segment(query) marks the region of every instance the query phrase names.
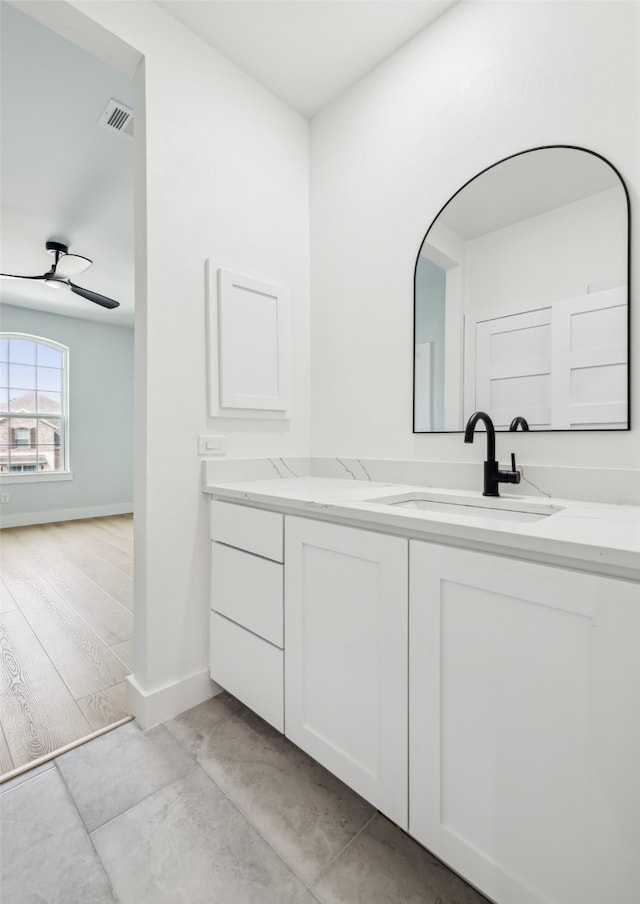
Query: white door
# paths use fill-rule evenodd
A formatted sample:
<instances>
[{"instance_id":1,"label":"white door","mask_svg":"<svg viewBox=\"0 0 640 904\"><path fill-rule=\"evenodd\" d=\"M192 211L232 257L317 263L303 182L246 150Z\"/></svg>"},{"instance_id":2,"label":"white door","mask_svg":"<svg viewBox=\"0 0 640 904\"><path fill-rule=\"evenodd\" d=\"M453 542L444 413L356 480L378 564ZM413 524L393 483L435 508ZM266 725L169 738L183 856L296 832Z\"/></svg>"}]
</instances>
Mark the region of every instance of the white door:
<instances>
[{"instance_id":1,"label":"white door","mask_svg":"<svg viewBox=\"0 0 640 904\"><path fill-rule=\"evenodd\" d=\"M285 735L404 829L407 825L407 749L408 551L405 539L289 516L285 520Z\"/></svg>"},{"instance_id":2,"label":"white door","mask_svg":"<svg viewBox=\"0 0 640 904\"><path fill-rule=\"evenodd\" d=\"M531 428L548 429L551 425L552 392L551 377L551 308L542 309L488 319L476 324L475 400L471 410L481 410L489 413L497 429L506 429L517 414L525 417Z\"/></svg>"},{"instance_id":3,"label":"white door","mask_svg":"<svg viewBox=\"0 0 640 904\"><path fill-rule=\"evenodd\" d=\"M640 900L640 590L637 584L414 541L410 545L410 833L495 901L516 904L633 904Z\"/></svg>"},{"instance_id":4,"label":"white door","mask_svg":"<svg viewBox=\"0 0 640 904\"><path fill-rule=\"evenodd\" d=\"M552 427L559 429L618 429L627 427L628 373L627 350L627 315L626 288L616 288L554 303L552 315L553 351L552 358L553 388L553 406Z\"/></svg>"},{"instance_id":5,"label":"white door","mask_svg":"<svg viewBox=\"0 0 640 904\"><path fill-rule=\"evenodd\" d=\"M475 348L468 349L470 358L475 354L475 381L472 376L474 368L469 368L467 410L483 410L490 414L497 428L506 429L515 415L523 415L533 429L619 429L627 427L628 376L626 287L555 301L551 307L489 318L475 323Z\"/></svg>"}]
</instances>

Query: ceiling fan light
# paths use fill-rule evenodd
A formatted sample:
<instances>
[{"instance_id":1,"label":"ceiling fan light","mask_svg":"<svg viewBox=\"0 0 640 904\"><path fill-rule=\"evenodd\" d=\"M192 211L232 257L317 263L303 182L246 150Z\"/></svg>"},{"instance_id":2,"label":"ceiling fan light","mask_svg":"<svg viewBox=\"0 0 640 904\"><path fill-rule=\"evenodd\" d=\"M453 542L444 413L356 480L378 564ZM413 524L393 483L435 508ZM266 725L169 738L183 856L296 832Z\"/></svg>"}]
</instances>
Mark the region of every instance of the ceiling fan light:
<instances>
[{"instance_id":1,"label":"ceiling fan light","mask_svg":"<svg viewBox=\"0 0 640 904\"><path fill-rule=\"evenodd\" d=\"M68 253L60 255L56 263L56 275L64 279L68 279L79 275L85 271L92 264L91 260L83 256Z\"/></svg>"},{"instance_id":2,"label":"ceiling fan light","mask_svg":"<svg viewBox=\"0 0 640 904\"><path fill-rule=\"evenodd\" d=\"M54 287L58 289L65 287L69 288L63 280L55 278L50 279L45 279L44 284L48 286Z\"/></svg>"}]
</instances>

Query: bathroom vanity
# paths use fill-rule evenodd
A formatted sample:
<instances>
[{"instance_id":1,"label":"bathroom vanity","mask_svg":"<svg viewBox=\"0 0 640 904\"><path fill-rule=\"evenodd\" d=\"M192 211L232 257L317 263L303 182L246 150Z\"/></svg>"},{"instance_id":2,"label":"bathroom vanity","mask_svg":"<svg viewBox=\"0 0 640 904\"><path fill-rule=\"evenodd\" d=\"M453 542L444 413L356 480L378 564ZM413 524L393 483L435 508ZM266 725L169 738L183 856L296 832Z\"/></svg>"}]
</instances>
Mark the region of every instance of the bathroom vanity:
<instances>
[{"instance_id":1,"label":"bathroom vanity","mask_svg":"<svg viewBox=\"0 0 640 904\"><path fill-rule=\"evenodd\" d=\"M640 896L640 511L635 507L509 496L490 501L479 494L321 478L298 478L205 486L211 497L212 580L210 665L211 676L494 901L506 904L636 904Z\"/></svg>"}]
</instances>

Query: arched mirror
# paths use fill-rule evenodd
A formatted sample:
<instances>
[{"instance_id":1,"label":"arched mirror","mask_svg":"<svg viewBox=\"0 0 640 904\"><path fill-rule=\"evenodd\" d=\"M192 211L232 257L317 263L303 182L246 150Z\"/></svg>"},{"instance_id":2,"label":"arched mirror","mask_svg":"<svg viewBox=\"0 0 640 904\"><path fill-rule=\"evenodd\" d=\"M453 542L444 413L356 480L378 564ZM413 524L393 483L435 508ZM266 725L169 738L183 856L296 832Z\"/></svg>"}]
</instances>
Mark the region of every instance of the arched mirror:
<instances>
[{"instance_id":1,"label":"arched mirror","mask_svg":"<svg viewBox=\"0 0 640 904\"><path fill-rule=\"evenodd\" d=\"M459 189L434 219L420 248L415 269L414 308L414 433L461 431L474 410L488 411L498 430L506 430L517 415L525 418L531 430L629 430L629 203L627 190L617 170L599 154L571 146L549 146L521 152L485 169Z\"/></svg>"}]
</instances>

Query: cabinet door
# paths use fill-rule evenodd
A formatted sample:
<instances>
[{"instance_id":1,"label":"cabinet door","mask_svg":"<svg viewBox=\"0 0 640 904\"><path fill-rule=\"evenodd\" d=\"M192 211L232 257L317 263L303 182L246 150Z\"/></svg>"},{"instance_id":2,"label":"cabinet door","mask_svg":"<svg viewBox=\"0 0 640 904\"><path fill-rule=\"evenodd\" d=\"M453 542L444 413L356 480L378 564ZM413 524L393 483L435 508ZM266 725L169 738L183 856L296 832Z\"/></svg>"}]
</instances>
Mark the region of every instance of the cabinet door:
<instances>
[{"instance_id":1,"label":"cabinet door","mask_svg":"<svg viewBox=\"0 0 640 904\"><path fill-rule=\"evenodd\" d=\"M285 733L290 739L402 827L407 827L407 681L408 549L404 539L293 517L285 519Z\"/></svg>"},{"instance_id":2,"label":"cabinet door","mask_svg":"<svg viewBox=\"0 0 640 904\"><path fill-rule=\"evenodd\" d=\"M412 541L410 559L410 833L494 900L514 904L633 904L640 900L640 672L638 664L640 633L640 587L633 583Z\"/></svg>"}]
</instances>

